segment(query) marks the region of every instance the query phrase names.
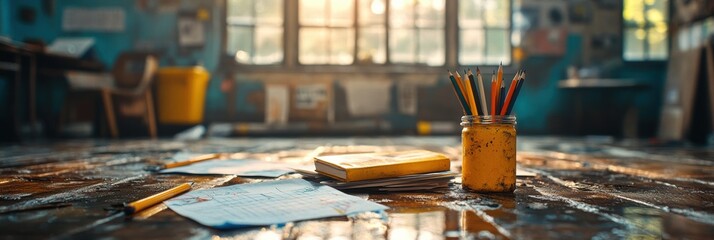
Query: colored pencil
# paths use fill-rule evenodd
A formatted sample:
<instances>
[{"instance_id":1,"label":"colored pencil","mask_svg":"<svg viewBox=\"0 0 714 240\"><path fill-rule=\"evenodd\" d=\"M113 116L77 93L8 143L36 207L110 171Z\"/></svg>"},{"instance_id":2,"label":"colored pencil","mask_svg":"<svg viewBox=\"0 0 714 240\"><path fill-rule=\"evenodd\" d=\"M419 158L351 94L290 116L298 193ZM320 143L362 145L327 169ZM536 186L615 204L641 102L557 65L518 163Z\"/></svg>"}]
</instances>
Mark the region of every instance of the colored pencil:
<instances>
[{"instance_id":1,"label":"colored pencil","mask_svg":"<svg viewBox=\"0 0 714 240\"><path fill-rule=\"evenodd\" d=\"M478 110L473 100L473 96L472 89L470 82L466 77L468 76L466 75L465 74L463 79L460 74L459 76L458 70L456 70L456 78L462 82L463 84L463 89L464 96L469 107L474 115L478 115Z\"/></svg>"},{"instance_id":2,"label":"colored pencil","mask_svg":"<svg viewBox=\"0 0 714 240\"><path fill-rule=\"evenodd\" d=\"M494 72L491 77L491 110L491 115L494 116L496 115L497 99L497 91L498 93L497 86L496 77L495 72Z\"/></svg>"},{"instance_id":3,"label":"colored pencil","mask_svg":"<svg viewBox=\"0 0 714 240\"><path fill-rule=\"evenodd\" d=\"M506 95L505 92L505 86L501 84L499 92L499 96L497 108L497 115L503 115L501 114L500 113L500 108L501 110L504 104Z\"/></svg>"},{"instance_id":4,"label":"colored pencil","mask_svg":"<svg viewBox=\"0 0 714 240\"><path fill-rule=\"evenodd\" d=\"M491 80L490 103L486 99L487 97L480 68L476 67L476 77L470 69L463 71L463 78L457 69L455 73L448 71L450 80L452 84L455 94L463 110L464 115L477 116L484 116L491 115L493 119L497 116L504 116L511 115L516 101L526 77L525 70L522 69L516 72L507 87L504 80L503 66L502 62L497 69L492 71Z\"/></svg>"},{"instance_id":5,"label":"colored pencil","mask_svg":"<svg viewBox=\"0 0 714 240\"><path fill-rule=\"evenodd\" d=\"M166 169L184 166L204 161L215 159L220 157L220 154L206 154L204 155L200 155L186 160L174 162L167 163L162 165L160 169Z\"/></svg>"},{"instance_id":6,"label":"colored pencil","mask_svg":"<svg viewBox=\"0 0 714 240\"><path fill-rule=\"evenodd\" d=\"M128 215L138 212L163 201L190 190L193 183L189 182L190 183L184 183L178 186L162 192L153 195L130 203L126 204L125 203L124 212L127 216Z\"/></svg>"},{"instance_id":7,"label":"colored pencil","mask_svg":"<svg viewBox=\"0 0 714 240\"><path fill-rule=\"evenodd\" d=\"M480 101L482 108L480 108L483 114L484 115L488 115L488 106L486 101L486 97L485 90L481 73L479 68L477 66L477 75L478 83L480 94Z\"/></svg>"},{"instance_id":8,"label":"colored pencil","mask_svg":"<svg viewBox=\"0 0 714 240\"><path fill-rule=\"evenodd\" d=\"M464 84L461 79L460 75L458 74L458 70L456 70L456 74L452 76L456 77L455 78L457 83L458 83L459 89L466 99L467 96L465 94L465 88ZM467 98L466 100L468 101Z\"/></svg>"},{"instance_id":9,"label":"colored pencil","mask_svg":"<svg viewBox=\"0 0 714 240\"><path fill-rule=\"evenodd\" d=\"M518 81L517 85L514 91L514 94L510 103L507 110L506 115L511 115L513 108L518 97L522 86L525 80L525 73L524 71L521 75L521 76Z\"/></svg>"},{"instance_id":10,"label":"colored pencil","mask_svg":"<svg viewBox=\"0 0 714 240\"><path fill-rule=\"evenodd\" d=\"M475 104L477 109L478 110L474 112L478 115L486 115L483 111L483 106L479 100L480 98L478 88L474 77L472 72L469 68L467 74L470 83L471 85L473 96L473 101Z\"/></svg>"},{"instance_id":11,"label":"colored pencil","mask_svg":"<svg viewBox=\"0 0 714 240\"><path fill-rule=\"evenodd\" d=\"M500 87L501 88L503 84L503 70L502 63L500 63L498 68L496 80L497 82L496 89L498 92L497 91L496 101L500 101L501 97ZM499 113L500 108L497 104L497 108L493 111L495 112L494 115L498 115Z\"/></svg>"},{"instance_id":12,"label":"colored pencil","mask_svg":"<svg viewBox=\"0 0 714 240\"><path fill-rule=\"evenodd\" d=\"M515 86L517 85L519 79L520 71L518 71L514 76L509 86L509 89L503 105L500 111L500 115L505 115L512 100L513 95L515 90Z\"/></svg>"},{"instance_id":13,"label":"colored pencil","mask_svg":"<svg viewBox=\"0 0 714 240\"><path fill-rule=\"evenodd\" d=\"M472 113L465 99L463 94L460 89L459 85L457 81L451 72L449 70L449 76L453 86L455 94L461 104L463 111L465 115L472 115Z\"/></svg>"}]
</instances>

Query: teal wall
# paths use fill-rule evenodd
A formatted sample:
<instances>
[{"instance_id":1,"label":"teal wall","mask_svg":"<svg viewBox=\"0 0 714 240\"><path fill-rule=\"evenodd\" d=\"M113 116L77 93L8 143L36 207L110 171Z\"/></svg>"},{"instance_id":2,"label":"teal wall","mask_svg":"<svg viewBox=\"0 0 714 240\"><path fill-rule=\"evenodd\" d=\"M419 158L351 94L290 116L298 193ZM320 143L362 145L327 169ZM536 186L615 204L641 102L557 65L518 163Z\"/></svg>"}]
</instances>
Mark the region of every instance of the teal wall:
<instances>
[{"instance_id":1,"label":"teal wall","mask_svg":"<svg viewBox=\"0 0 714 240\"><path fill-rule=\"evenodd\" d=\"M125 0L69 0L55 1L56 5L53 14L48 15L42 9L42 0L26 0L20 1L0 0L0 35L8 36L17 41L28 39L40 39L48 43L59 37L93 37L96 41L95 51L97 58L110 68L115 58L122 52L137 49L143 49L161 52L161 66L175 65L184 66L200 63L213 74L206 97L206 120L226 120L226 97L220 90L220 60L222 55L221 46L221 24L222 20L220 0L206 1L182 0L178 10L195 10L202 7L210 11L210 19L206 23L206 43L203 48L185 51L178 47L176 29L177 11L160 11L153 5L139 10L134 4L141 1ZM537 56L529 56L522 63L528 71L528 78L514 111L518 116L518 131L524 134L572 134L561 127L572 123L572 96L557 87L558 81L564 79L567 67L581 59L581 49L583 38L577 34L569 34L567 41L565 55L557 57ZM632 78L649 86L648 90L637 92L622 92L614 97L618 99L634 94L634 103L639 109L641 128L644 136L654 135L661 105L661 90L664 83L666 64L632 65L625 63L620 66L609 70L606 77ZM63 8L70 7L122 7L126 12L126 30L118 33L86 32L63 32L61 28L61 20ZM245 97L252 92L262 91L264 85L260 82L239 82L236 89L237 97L234 111L242 117L260 112ZM396 101L392 97L392 112L384 116L396 130L412 128L418 119L398 113ZM66 90L63 86L54 86L43 91L41 101L61 102ZM28 24L18 21L17 10L25 5L37 10L35 23ZM584 103L585 109L597 107L603 99L586 99ZM433 88L449 88L448 79L443 78ZM0 94L7 94L6 81L0 81ZM57 106L53 106L53 112L59 111ZM248 119L261 119L261 117L248 117ZM0 109L5 108L7 104L2 103ZM154 5L156 1L145 1ZM447 116L444 120L451 120L451 116ZM396 91L392 89L393 97Z\"/></svg>"},{"instance_id":2,"label":"teal wall","mask_svg":"<svg viewBox=\"0 0 714 240\"><path fill-rule=\"evenodd\" d=\"M28 39L39 39L49 44L58 37L91 37L95 39L94 50L96 57L110 69L117 56L123 52L137 49L161 52L161 66L187 66L199 63L212 73L218 68L221 42L220 32L221 11L220 4L214 4L214 1L195 1L183 0L176 11L159 11L156 6L148 6L143 9L138 9L134 4L139 1L125 0L69 0L55 1L56 5L53 14L47 14L43 11L41 0L25 0L21 1L1 0L0 14L0 34L11 38L15 41L22 41ZM125 10L125 30L121 32L99 32L95 31L75 32L64 32L61 27L62 11L67 7L119 7ZM205 23L206 39L206 45L199 49L183 50L178 46L176 20L180 11L193 11L202 7L210 11L210 19ZM208 112L215 112L225 103L218 91L218 82L213 75L206 104L211 107ZM36 20L32 23L24 23L18 20L18 8L27 7L36 9ZM56 94L66 90L61 88L50 90ZM4 95L7 91L5 88L0 90ZM146 1L154 5L156 1Z\"/></svg>"}]
</instances>

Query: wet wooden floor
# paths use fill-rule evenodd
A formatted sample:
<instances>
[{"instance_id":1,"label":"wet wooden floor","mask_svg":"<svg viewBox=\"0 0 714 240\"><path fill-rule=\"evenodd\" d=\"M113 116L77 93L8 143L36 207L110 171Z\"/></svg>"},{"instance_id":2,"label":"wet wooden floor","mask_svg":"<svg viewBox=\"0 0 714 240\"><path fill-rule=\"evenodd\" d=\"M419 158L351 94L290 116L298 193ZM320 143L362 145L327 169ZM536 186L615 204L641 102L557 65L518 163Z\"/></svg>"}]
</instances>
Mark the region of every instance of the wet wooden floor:
<instances>
[{"instance_id":1,"label":"wet wooden floor","mask_svg":"<svg viewBox=\"0 0 714 240\"><path fill-rule=\"evenodd\" d=\"M203 153L237 153L270 161L300 162L309 160L309 156L316 147L328 145L334 151L386 150L406 148L422 148L442 152L450 156L458 170L460 140L455 137L400 137L394 138L223 139L211 139L194 142L133 140L129 141L73 141L0 147L0 238L14 239L55 238L82 239L116 238L121 239L446 239L618 239L624 238L647 239L673 238L680 239L711 239L714 234L714 149L677 146L622 145L573 139L530 137L519 139L518 168L534 172L536 176L518 178L517 189L514 194L480 194L464 191L456 181L447 189L435 192L411 192L397 193L355 192L351 193L391 207L386 218L374 213L367 213L348 218L335 218L296 222L283 225L224 231L209 228L182 217L162 205L157 205L129 219L110 211L113 205L138 199L188 181L195 181L194 189L273 180L261 178L243 178L229 175L216 176L159 175L144 171L145 167L163 162L174 153L181 150ZM298 173L280 178L297 178Z\"/></svg>"}]
</instances>

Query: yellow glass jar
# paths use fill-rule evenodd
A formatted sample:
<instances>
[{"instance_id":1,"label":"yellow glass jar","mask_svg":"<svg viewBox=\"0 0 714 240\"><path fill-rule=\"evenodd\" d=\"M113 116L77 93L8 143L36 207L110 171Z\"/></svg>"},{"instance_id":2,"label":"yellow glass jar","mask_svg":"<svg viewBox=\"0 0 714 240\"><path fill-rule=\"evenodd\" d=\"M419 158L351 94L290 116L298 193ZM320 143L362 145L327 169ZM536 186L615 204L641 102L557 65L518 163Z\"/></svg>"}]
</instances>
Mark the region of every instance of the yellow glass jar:
<instances>
[{"instance_id":1,"label":"yellow glass jar","mask_svg":"<svg viewBox=\"0 0 714 240\"><path fill-rule=\"evenodd\" d=\"M464 116L461 118L462 134L462 184L464 188L480 192L512 192L515 190L516 176L516 116Z\"/></svg>"}]
</instances>

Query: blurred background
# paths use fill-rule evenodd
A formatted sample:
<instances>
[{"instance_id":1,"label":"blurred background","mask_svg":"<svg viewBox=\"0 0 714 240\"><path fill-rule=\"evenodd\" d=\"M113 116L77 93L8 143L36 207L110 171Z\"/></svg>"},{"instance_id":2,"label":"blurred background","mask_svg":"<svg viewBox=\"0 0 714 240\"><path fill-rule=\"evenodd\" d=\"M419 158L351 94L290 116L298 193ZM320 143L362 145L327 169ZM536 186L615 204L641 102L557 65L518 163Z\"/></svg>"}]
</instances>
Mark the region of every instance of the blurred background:
<instances>
[{"instance_id":1,"label":"blurred background","mask_svg":"<svg viewBox=\"0 0 714 240\"><path fill-rule=\"evenodd\" d=\"M0 0L0 132L4 141L55 138L123 138L166 137L193 138L204 136L459 135L462 111L452 89L447 71L481 70L487 80L502 62L507 83L519 69L526 69L527 77L513 112L517 117L519 135L592 136L619 139L649 139L653 141L685 141L703 144L714 142L714 59L711 36L714 31L714 2L703 0L263 0L22 0Z\"/></svg>"}]
</instances>

